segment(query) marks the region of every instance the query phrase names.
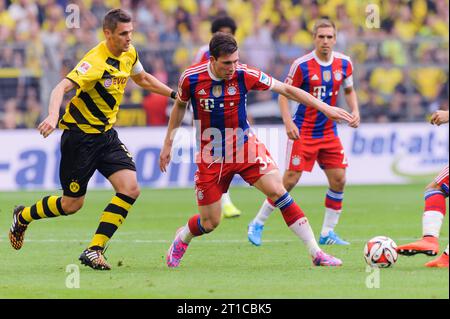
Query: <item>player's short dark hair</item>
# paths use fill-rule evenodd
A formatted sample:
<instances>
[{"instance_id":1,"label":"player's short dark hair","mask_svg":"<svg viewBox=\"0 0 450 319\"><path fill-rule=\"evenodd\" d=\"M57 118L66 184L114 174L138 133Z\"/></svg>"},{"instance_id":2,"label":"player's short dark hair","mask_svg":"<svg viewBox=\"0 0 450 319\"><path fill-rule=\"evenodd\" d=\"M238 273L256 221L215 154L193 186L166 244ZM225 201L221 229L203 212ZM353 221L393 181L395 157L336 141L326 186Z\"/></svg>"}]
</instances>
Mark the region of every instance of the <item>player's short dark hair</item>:
<instances>
[{"instance_id":1,"label":"player's short dark hair","mask_svg":"<svg viewBox=\"0 0 450 319\"><path fill-rule=\"evenodd\" d=\"M234 37L230 34L222 32L216 32L213 36L209 44L210 55L217 59L223 55L229 55L233 53L238 50L237 42Z\"/></svg>"},{"instance_id":2,"label":"player's short dark hair","mask_svg":"<svg viewBox=\"0 0 450 319\"><path fill-rule=\"evenodd\" d=\"M132 21L132 17L125 11L119 8L117 9L113 9L107 12L103 20L103 30L107 29L113 32L114 32L116 28L118 23L128 23Z\"/></svg>"},{"instance_id":3,"label":"player's short dark hair","mask_svg":"<svg viewBox=\"0 0 450 319\"><path fill-rule=\"evenodd\" d=\"M217 18L212 22L211 29L211 33L214 34L220 31L220 29L225 28L230 28L234 36L237 28L236 22L230 17L228 16L222 16Z\"/></svg>"}]
</instances>

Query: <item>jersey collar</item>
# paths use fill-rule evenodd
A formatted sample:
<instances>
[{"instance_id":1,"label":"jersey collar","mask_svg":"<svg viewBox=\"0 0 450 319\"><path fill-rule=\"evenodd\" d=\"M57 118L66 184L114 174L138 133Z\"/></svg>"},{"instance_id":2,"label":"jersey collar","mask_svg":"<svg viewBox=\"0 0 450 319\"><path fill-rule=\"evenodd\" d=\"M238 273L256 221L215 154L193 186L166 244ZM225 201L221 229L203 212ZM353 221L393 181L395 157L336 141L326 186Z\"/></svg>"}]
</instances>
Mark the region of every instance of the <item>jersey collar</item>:
<instances>
[{"instance_id":1,"label":"jersey collar","mask_svg":"<svg viewBox=\"0 0 450 319\"><path fill-rule=\"evenodd\" d=\"M332 63L334 59L334 51L332 51L331 56L329 60L330 61L324 61L320 60L316 53L315 49L312 53L313 53L313 56L317 63L322 66L330 66Z\"/></svg>"}]
</instances>

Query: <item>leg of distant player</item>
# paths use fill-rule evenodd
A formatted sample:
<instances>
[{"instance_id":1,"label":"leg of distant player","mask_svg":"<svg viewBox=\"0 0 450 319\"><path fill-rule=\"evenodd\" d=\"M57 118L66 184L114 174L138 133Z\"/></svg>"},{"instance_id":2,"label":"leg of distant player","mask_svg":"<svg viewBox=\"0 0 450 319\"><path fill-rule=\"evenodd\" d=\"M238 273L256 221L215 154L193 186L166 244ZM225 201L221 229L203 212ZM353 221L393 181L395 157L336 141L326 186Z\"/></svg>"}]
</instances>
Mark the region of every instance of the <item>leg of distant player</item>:
<instances>
[{"instance_id":1,"label":"leg of distant player","mask_svg":"<svg viewBox=\"0 0 450 319\"><path fill-rule=\"evenodd\" d=\"M341 168L336 168L332 169L323 169L328 179L329 187L325 197L325 214L319 243L323 245L325 244L329 245L333 244L344 245L349 245L349 243L343 240L336 234L334 230L338 222L342 212L342 204L344 195L345 179L345 169Z\"/></svg>"},{"instance_id":2,"label":"leg of distant player","mask_svg":"<svg viewBox=\"0 0 450 319\"><path fill-rule=\"evenodd\" d=\"M223 217L227 218L238 217L241 215L241 211L232 203L230 195L228 190L228 192L223 194L221 203L222 205L222 211Z\"/></svg>"},{"instance_id":3,"label":"leg of distant player","mask_svg":"<svg viewBox=\"0 0 450 319\"><path fill-rule=\"evenodd\" d=\"M201 236L212 231L220 224L221 218L221 199L211 204L199 206L199 211L200 213L193 216L189 219L186 225L177 230L175 238L168 251L166 260L168 267L178 267L184 254L186 251L191 240L195 237Z\"/></svg>"},{"instance_id":4,"label":"leg of distant player","mask_svg":"<svg viewBox=\"0 0 450 319\"><path fill-rule=\"evenodd\" d=\"M449 247L447 244L447 247L444 252L440 256L433 260L425 264L426 267L432 267L445 268L449 268Z\"/></svg>"},{"instance_id":5,"label":"leg of distant player","mask_svg":"<svg viewBox=\"0 0 450 319\"><path fill-rule=\"evenodd\" d=\"M449 179L448 166L443 169L436 179L426 187L424 196L425 204L424 213L422 219L422 239L415 242L399 246L397 249L400 254L409 256L421 253L431 256L437 255L439 248L438 240L443 220L446 213L446 199L449 193L448 190Z\"/></svg>"},{"instance_id":6,"label":"leg of distant player","mask_svg":"<svg viewBox=\"0 0 450 319\"><path fill-rule=\"evenodd\" d=\"M46 196L33 205L26 207L20 205L15 208L13 214L13 222L9 234L10 243L14 249L19 250L23 245L25 232L29 224L33 221L45 218L50 218L69 215L75 213L83 206L84 200L84 196L76 198L67 196Z\"/></svg>"},{"instance_id":7,"label":"leg of distant player","mask_svg":"<svg viewBox=\"0 0 450 319\"><path fill-rule=\"evenodd\" d=\"M261 242L262 232L266 221L270 215L276 208L273 201L268 198L266 198L256 216L248 226L248 238L250 242L257 246L261 246ZM298 182L303 172L301 171L286 170L283 176L283 185L285 189L289 192L293 189Z\"/></svg>"},{"instance_id":8,"label":"leg of distant player","mask_svg":"<svg viewBox=\"0 0 450 319\"><path fill-rule=\"evenodd\" d=\"M315 239L313 232L305 215L301 209L296 203L284 187L281 176L277 170L273 170L272 172L264 175L253 185L266 195L281 211L283 217L287 225L296 236L304 243L313 259L314 265L321 266L339 266L343 263L338 259L326 254L320 249Z\"/></svg>"}]
</instances>

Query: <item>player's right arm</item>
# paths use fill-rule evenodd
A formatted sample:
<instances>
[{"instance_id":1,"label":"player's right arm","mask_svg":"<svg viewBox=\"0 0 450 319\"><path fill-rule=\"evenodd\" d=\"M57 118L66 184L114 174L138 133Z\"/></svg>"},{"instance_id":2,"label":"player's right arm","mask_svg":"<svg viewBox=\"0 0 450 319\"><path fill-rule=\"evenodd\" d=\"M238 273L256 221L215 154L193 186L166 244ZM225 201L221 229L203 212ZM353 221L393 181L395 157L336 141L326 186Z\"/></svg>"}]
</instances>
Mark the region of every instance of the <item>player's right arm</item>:
<instances>
[{"instance_id":1,"label":"player's right arm","mask_svg":"<svg viewBox=\"0 0 450 319\"><path fill-rule=\"evenodd\" d=\"M63 100L64 94L75 88L76 88L76 84L65 77L52 91L50 96L50 100L48 110L48 116L39 124L38 129L41 135L45 138L51 134L56 128L59 116L59 110Z\"/></svg>"},{"instance_id":2,"label":"player's right arm","mask_svg":"<svg viewBox=\"0 0 450 319\"><path fill-rule=\"evenodd\" d=\"M171 112L165 139L164 138L164 143L160 154L159 163L161 172L166 172L166 166L170 163L171 157L171 151L176 132L176 129L180 127L185 114L187 103L177 98Z\"/></svg>"},{"instance_id":3,"label":"player's right arm","mask_svg":"<svg viewBox=\"0 0 450 319\"><path fill-rule=\"evenodd\" d=\"M432 114L430 121L431 124L439 126L439 125L450 122L449 121L449 111L440 110L436 111Z\"/></svg>"},{"instance_id":4,"label":"player's right arm","mask_svg":"<svg viewBox=\"0 0 450 319\"><path fill-rule=\"evenodd\" d=\"M278 102L283 122L285 126L286 132L289 139L295 140L299 138L299 130L297 126L294 122L291 115L289 108L289 100L284 96L280 94L278 98Z\"/></svg>"}]
</instances>

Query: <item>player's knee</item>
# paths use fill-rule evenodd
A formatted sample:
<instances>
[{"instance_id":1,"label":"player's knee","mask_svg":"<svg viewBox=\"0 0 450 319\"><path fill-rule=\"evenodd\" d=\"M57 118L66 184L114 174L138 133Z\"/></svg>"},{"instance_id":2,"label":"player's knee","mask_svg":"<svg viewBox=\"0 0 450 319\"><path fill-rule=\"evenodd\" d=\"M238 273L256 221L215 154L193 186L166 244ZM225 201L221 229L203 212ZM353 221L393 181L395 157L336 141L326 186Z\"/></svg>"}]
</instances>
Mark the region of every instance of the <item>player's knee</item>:
<instances>
[{"instance_id":1,"label":"player's knee","mask_svg":"<svg viewBox=\"0 0 450 319\"><path fill-rule=\"evenodd\" d=\"M333 181L329 184L331 184L331 188L335 191L343 192L346 182L346 177L344 176L341 177L338 177L333 179Z\"/></svg>"},{"instance_id":2,"label":"player's knee","mask_svg":"<svg viewBox=\"0 0 450 319\"><path fill-rule=\"evenodd\" d=\"M65 200L63 199L61 203L62 208L63 210L66 215L70 215L75 213L81 209L84 203L84 201L82 200Z\"/></svg>"},{"instance_id":3,"label":"player's knee","mask_svg":"<svg viewBox=\"0 0 450 319\"><path fill-rule=\"evenodd\" d=\"M301 175L302 174L298 172L288 171L284 174L283 181L284 186L287 190L288 191L292 190L297 184Z\"/></svg>"},{"instance_id":4,"label":"player's knee","mask_svg":"<svg viewBox=\"0 0 450 319\"><path fill-rule=\"evenodd\" d=\"M202 222L202 226L204 229L206 233L212 232L213 230L217 228L220 223L220 218L216 219L209 219L204 222Z\"/></svg>"},{"instance_id":5,"label":"player's knee","mask_svg":"<svg viewBox=\"0 0 450 319\"><path fill-rule=\"evenodd\" d=\"M129 186L121 192L125 195L134 199L137 199L140 195L141 192L139 186L136 184Z\"/></svg>"}]
</instances>

